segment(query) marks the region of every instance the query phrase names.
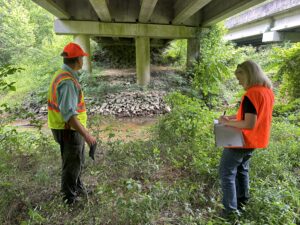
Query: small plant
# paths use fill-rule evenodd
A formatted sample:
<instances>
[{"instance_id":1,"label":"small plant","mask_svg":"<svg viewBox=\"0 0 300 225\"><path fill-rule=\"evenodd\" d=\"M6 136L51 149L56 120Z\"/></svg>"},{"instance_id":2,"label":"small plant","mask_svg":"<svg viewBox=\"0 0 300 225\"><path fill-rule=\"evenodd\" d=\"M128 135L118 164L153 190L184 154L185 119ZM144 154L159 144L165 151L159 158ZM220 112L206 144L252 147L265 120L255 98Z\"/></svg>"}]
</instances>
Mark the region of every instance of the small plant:
<instances>
[{"instance_id":1,"label":"small plant","mask_svg":"<svg viewBox=\"0 0 300 225\"><path fill-rule=\"evenodd\" d=\"M13 85L17 82L13 81L9 81L6 79L7 77L12 75L24 69L11 65L5 65L7 66L0 67L0 90L5 91L9 90L12 91L16 91L16 87Z\"/></svg>"}]
</instances>

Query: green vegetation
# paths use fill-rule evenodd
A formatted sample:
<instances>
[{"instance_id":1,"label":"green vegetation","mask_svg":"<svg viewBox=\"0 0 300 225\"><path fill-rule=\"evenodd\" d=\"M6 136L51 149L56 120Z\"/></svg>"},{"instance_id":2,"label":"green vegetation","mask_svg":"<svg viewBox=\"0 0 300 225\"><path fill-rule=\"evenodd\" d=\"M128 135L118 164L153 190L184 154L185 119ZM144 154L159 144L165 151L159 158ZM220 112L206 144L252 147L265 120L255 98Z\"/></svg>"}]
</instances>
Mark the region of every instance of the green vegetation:
<instances>
[{"instance_id":1,"label":"green vegetation","mask_svg":"<svg viewBox=\"0 0 300 225\"><path fill-rule=\"evenodd\" d=\"M17 132L10 134L7 140L0 142L2 151L0 163L1 189L0 193L1 201L1 214L0 221L12 224L61 224L161 224L226 224L227 222L218 216L221 210L219 182L217 172L221 150L214 148L209 117L215 116L204 109L199 109L199 102L177 94L173 98L177 105L174 111L160 121L157 128L160 135L156 138L146 141L137 141L126 143L119 141L103 143L94 164L90 159L86 159L86 168L83 175L85 181L94 192L89 198L76 206L69 208L62 203L59 191L60 157L59 148L48 134L32 132ZM285 121L280 121L276 118L273 125L272 140L269 149L256 151L251 163L252 167L251 174L252 179L251 186L252 197L246 212L240 219L241 224L299 224L300 193L299 188L299 153L298 139L300 132L299 127ZM93 118L91 124L99 124L99 119ZM182 109L188 105L190 114ZM199 110L200 117L195 114ZM186 113L181 116L180 111ZM171 129L176 130L172 134Z\"/></svg>"},{"instance_id":2,"label":"green vegetation","mask_svg":"<svg viewBox=\"0 0 300 225\"><path fill-rule=\"evenodd\" d=\"M168 81L172 89L177 91L168 95L165 100L171 108L171 112L159 118L157 123L149 131L147 138L126 142L122 139L116 140L114 130L109 131L105 139L98 139L100 147L96 153L96 162L87 157L83 176L84 183L94 192L77 205L69 207L62 203L60 192L60 175L61 167L59 146L55 143L48 129L42 128L46 120L37 120L34 114L19 109L19 113L10 109L16 105L20 106L23 102L44 103L51 74L60 66L61 60L59 53L70 38L54 36L52 29L53 17L43 11L28 0L0 1L1 32L0 81L0 208L0 224L180 224L231 224L235 221L224 220L220 215L222 209L218 167L222 150L214 146L213 126L212 122L225 108L234 113L237 107L231 104L238 102L241 92L233 75L236 64L250 57L261 64L275 84L276 101L270 146L266 149L256 150L251 162L251 199L245 213L238 219L241 224L253 225L260 224L300 224L300 150L299 146L300 124L299 76L300 60L299 43L269 46L236 48L232 43L222 41L224 29L220 24L199 36L202 55L190 71L177 73ZM127 87L109 85L109 81L103 82L99 86L99 66L91 77L81 76L88 96L96 100L107 93L116 92ZM183 68L186 58L185 53L186 41L173 41L158 58L169 65ZM89 119L89 127L98 138L106 132L98 127L105 119L99 115ZM35 127L21 129L12 125L15 119L29 117ZM132 84L128 88L134 90L140 88ZM159 88L155 85L148 88Z\"/></svg>"},{"instance_id":3,"label":"green vegetation","mask_svg":"<svg viewBox=\"0 0 300 225\"><path fill-rule=\"evenodd\" d=\"M273 55L273 66L278 68L278 72L276 77L278 81L281 81L280 90L281 97L287 97L288 100L294 100L300 97L300 83L299 78L300 74L299 70L300 62L300 43L295 43L291 47L287 49L275 48Z\"/></svg>"},{"instance_id":4,"label":"green vegetation","mask_svg":"<svg viewBox=\"0 0 300 225\"><path fill-rule=\"evenodd\" d=\"M1 67L10 64L23 69L10 76L7 82L13 82L18 91L13 93L10 92L3 97L1 97L0 104L7 103L11 106L15 106L19 107L21 102L26 99L32 90L44 90L52 73L61 65L61 58L59 55L64 45L71 40L70 37L62 36L55 36L52 28L54 20L53 16L35 5L32 1L24 0L13 0L11 1L0 1L0 15L1 19L0 28L1 31L0 36L1 42L0 47L1 51L0 62Z\"/></svg>"}]
</instances>

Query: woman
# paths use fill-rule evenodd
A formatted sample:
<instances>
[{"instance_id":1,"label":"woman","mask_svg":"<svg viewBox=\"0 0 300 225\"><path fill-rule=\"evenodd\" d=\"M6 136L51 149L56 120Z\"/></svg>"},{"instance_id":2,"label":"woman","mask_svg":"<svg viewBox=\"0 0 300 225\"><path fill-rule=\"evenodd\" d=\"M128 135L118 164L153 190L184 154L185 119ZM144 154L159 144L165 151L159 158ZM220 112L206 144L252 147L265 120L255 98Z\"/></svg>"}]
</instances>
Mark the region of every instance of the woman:
<instances>
[{"instance_id":1,"label":"woman","mask_svg":"<svg viewBox=\"0 0 300 225\"><path fill-rule=\"evenodd\" d=\"M223 204L225 209L225 213L228 214L242 210L249 198L249 176L248 172L249 168L249 163L253 150L257 148L266 148L268 144L269 140L273 106L274 102L274 95L272 91L272 86L271 82L263 72L259 65L252 61L248 60L238 65L235 74L240 84L246 91L242 98L241 104L236 116L222 116L219 118L219 122L225 125L235 127L242 130L245 142L244 148L238 148L226 147L224 148L220 164L220 174L223 197Z\"/></svg>"}]
</instances>

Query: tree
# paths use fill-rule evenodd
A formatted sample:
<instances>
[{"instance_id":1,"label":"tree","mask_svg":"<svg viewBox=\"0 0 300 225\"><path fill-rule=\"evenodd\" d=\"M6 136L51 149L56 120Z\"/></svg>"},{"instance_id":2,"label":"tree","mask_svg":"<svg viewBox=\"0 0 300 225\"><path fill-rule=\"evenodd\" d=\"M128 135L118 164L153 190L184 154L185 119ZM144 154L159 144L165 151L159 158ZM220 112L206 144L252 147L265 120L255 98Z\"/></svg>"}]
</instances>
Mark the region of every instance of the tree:
<instances>
[{"instance_id":1,"label":"tree","mask_svg":"<svg viewBox=\"0 0 300 225\"><path fill-rule=\"evenodd\" d=\"M231 72L232 67L236 65L240 57L236 57L237 53L234 48L233 44L230 43L224 40L223 36L224 36L226 31L223 24L219 24L212 27L208 32L204 31L199 34L200 50L200 56L198 60L194 63L193 68L189 71L193 79L193 87L197 90L204 101L210 106L216 96L220 94L221 85L226 79L230 78Z\"/></svg>"},{"instance_id":2,"label":"tree","mask_svg":"<svg viewBox=\"0 0 300 225\"><path fill-rule=\"evenodd\" d=\"M28 51L35 43L34 26L30 21L29 11L23 6L22 1L14 0L8 1L0 1L0 17L1 21L0 24L0 52L1 50L0 59L0 63L1 65L18 62L21 58L25 56Z\"/></svg>"}]
</instances>

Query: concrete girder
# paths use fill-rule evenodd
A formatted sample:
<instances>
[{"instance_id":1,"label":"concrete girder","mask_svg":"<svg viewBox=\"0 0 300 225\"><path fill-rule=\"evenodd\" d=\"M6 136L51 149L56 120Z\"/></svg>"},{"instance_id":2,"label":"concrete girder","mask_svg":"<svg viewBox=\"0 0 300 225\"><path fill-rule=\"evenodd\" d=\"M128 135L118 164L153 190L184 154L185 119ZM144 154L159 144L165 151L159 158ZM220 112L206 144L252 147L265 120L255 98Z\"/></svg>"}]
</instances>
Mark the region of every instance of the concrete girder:
<instances>
[{"instance_id":1,"label":"concrete girder","mask_svg":"<svg viewBox=\"0 0 300 225\"><path fill-rule=\"evenodd\" d=\"M249 23L230 29L227 35L225 35L225 39L230 40L237 40L251 37L264 34L263 37L263 42L268 41L272 41L289 40L294 41L298 39L297 36L297 32L286 33L288 32L281 33L271 32L268 31L282 31L294 28L300 27L300 11L298 8L297 10L285 12L285 13L278 14L271 18L265 19L257 22Z\"/></svg>"},{"instance_id":2,"label":"concrete girder","mask_svg":"<svg viewBox=\"0 0 300 225\"><path fill-rule=\"evenodd\" d=\"M296 8L300 8L300 1L298 0L297 1L293 0L272 0L274 1L265 4L259 7L254 8L249 10L242 14L231 18L226 21L225 24L226 28L229 29L240 26L244 24L250 23L272 16L276 16L276 14L284 12L288 10L290 11Z\"/></svg>"},{"instance_id":3,"label":"concrete girder","mask_svg":"<svg viewBox=\"0 0 300 225\"><path fill-rule=\"evenodd\" d=\"M285 41L298 42L300 41L300 32L285 32L271 31L263 34L262 42L281 42Z\"/></svg>"},{"instance_id":4,"label":"concrete girder","mask_svg":"<svg viewBox=\"0 0 300 225\"><path fill-rule=\"evenodd\" d=\"M283 40L282 35L282 33L275 31L270 31L272 32L267 32L263 33L262 42L279 42Z\"/></svg>"},{"instance_id":5,"label":"concrete girder","mask_svg":"<svg viewBox=\"0 0 300 225\"><path fill-rule=\"evenodd\" d=\"M149 21L153 13L153 12L158 0L142 0L141 9L140 8L139 18L139 22L146 23Z\"/></svg>"},{"instance_id":6,"label":"concrete girder","mask_svg":"<svg viewBox=\"0 0 300 225\"><path fill-rule=\"evenodd\" d=\"M90 21L80 21L60 20L56 20L54 24L54 29L56 34L65 35L85 34L90 35L112 37L148 37L152 38L173 39L180 39L195 38L197 34L197 28L193 27L166 25L141 24L119 23L105 23Z\"/></svg>"},{"instance_id":7,"label":"concrete girder","mask_svg":"<svg viewBox=\"0 0 300 225\"><path fill-rule=\"evenodd\" d=\"M172 21L172 24L180 24L182 23L197 12L198 11L210 2L212 1L210 0L194 0L190 2L182 9L180 11L175 9L178 12L175 17ZM178 4L177 2L176 6Z\"/></svg>"},{"instance_id":8,"label":"concrete girder","mask_svg":"<svg viewBox=\"0 0 300 225\"><path fill-rule=\"evenodd\" d=\"M206 6L203 9L202 26L210 26L216 23L226 19L252 7L265 1L267 0L225 0L227 1L221 0L214 0Z\"/></svg>"},{"instance_id":9,"label":"concrete girder","mask_svg":"<svg viewBox=\"0 0 300 225\"><path fill-rule=\"evenodd\" d=\"M111 22L111 17L106 0L89 0L91 4L96 12L101 21L106 22Z\"/></svg>"},{"instance_id":10,"label":"concrete girder","mask_svg":"<svg viewBox=\"0 0 300 225\"><path fill-rule=\"evenodd\" d=\"M271 29L272 31L276 31L280 30L289 29L297 27L300 27L300 9L296 10L285 13L283 13L275 17L274 18L274 23Z\"/></svg>"},{"instance_id":11,"label":"concrete girder","mask_svg":"<svg viewBox=\"0 0 300 225\"><path fill-rule=\"evenodd\" d=\"M69 19L71 17L69 13L61 7L54 2L55 1L47 0L33 0L34 2L58 18L63 19Z\"/></svg>"},{"instance_id":12,"label":"concrete girder","mask_svg":"<svg viewBox=\"0 0 300 225\"><path fill-rule=\"evenodd\" d=\"M267 20L260 21L255 23L247 24L247 26L239 27L235 29L232 29L224 38L227 40L235 40L242 39L248 37L259 35L261 35L266 32L270 30L272 22L272 19L265 19Z\"/></svg>"}]
</instances>

